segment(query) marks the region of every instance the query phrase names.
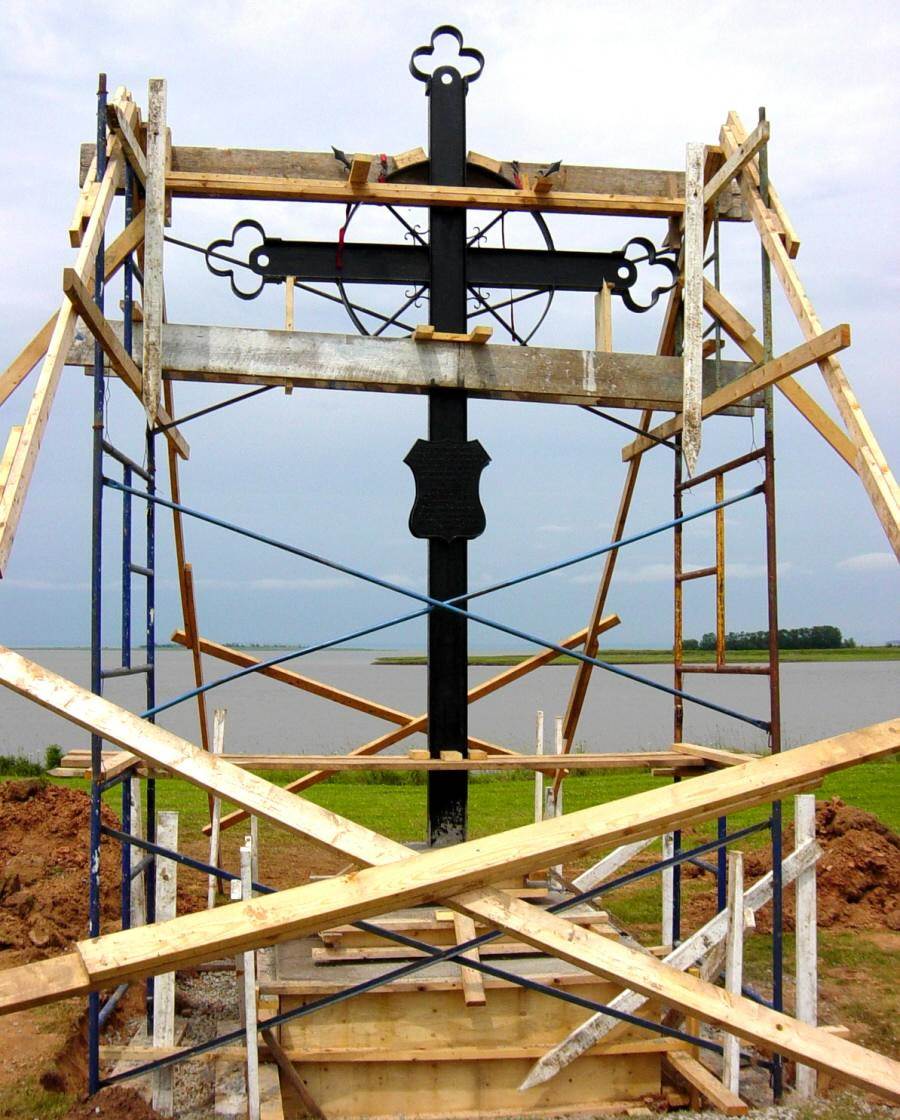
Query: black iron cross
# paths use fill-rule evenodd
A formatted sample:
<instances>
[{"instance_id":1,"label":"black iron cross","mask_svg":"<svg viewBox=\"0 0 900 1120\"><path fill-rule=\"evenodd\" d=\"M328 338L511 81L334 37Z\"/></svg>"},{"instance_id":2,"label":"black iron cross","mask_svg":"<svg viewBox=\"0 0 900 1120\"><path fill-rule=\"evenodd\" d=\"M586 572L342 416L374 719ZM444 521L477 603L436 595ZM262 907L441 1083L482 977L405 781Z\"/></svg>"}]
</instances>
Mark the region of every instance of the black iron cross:
<instances>
[{"instance_id":1,"label":"black iron cross","mask_svg":"<svg viewBox=\"0 0 900 1120\"><path fill-rule=\"evenodd\" d=\"M466 333L468 291L481 286L520 289L599 291L605 283L633 311L648 310L676 281L676 267L671 254L638 237L614 253L483 248L467 239L467 210L434 205L429 209L429 236L412 245L329 243L268 238L256 221L239 222L230 239L211 243L206 261L213 272L230 277L233 291L242 298L255 298L266 284L283 282L288 275L300 280L428 286L430 303L429 321L436 331ZM429 391L428 440L418 440L405 459L416 477L416 501L409 521L412 534L428 539L428 592L433 599L463 601L467 590L467 542L483 532L486 521L478 499L478 479L489 458L479 442L468 440L466 392L442 389ZM414 77L425 84L429 105L429 181L434 186L466 186L466 98L469 85L480 76L485 61L479 51L465 46L460 31L445 24L434 31L429 44L414 50L409 67ZM434 608L428 622L428 747L432 758L449 749L467 755L468 674L467 623L464 617ZM435 846L461 841L466 837L468 784L466 771L429 771L428 792L429 842ZM262 239L247 260L259 283L249 292L236 282L233 271L217 262L232 260L220 251L233 245L239 229L253 227ZM654 290L648 304L642 307L632 296L640 262L665 265L673 283ZM456 40L458 64L427 67L441 36Z\"/></svg>"}]
</instances>

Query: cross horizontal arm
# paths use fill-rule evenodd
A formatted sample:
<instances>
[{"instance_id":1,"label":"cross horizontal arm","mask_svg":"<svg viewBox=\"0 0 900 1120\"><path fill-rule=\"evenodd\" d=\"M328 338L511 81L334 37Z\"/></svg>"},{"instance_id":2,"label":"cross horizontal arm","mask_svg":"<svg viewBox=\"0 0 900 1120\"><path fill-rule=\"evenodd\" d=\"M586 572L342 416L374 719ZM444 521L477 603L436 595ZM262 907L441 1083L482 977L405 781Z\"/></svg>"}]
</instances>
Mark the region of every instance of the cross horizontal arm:
<instances>
[{"instance_id":1,"label":"cross horizontal arm","mask_svg":"<svg viewBox=\"0 0 900 1120\"><path fill-rule=\"evenodd\" d=\"M307 281L377 283L404 285L429 283L428 247L369 243L338 245L334 243L267 238L250 254L249 265L258 274L273 282L291 276ZM598 291L606 282L615 294L621 294L633 285L637 277L637 268L621 251L593 252L484 248L472 247L466 253L466 283L475 286L496 286L515 289L552 288L575 291Z\"/></svg>"}]
</instances>

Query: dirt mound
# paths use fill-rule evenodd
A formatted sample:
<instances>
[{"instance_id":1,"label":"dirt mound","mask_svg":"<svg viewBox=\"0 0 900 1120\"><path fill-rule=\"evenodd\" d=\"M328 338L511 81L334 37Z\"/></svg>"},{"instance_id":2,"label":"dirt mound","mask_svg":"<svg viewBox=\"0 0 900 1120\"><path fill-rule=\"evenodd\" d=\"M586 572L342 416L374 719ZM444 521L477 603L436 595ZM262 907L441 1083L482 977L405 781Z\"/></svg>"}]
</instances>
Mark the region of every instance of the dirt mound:
<instances>
[{"instance_id":1,"label":"dirt mound","mask_svg":"<svg viewBox=\"0 0 900 1120\"><path fill-rule=\"evenodd\" d=\"M158 1120L159 1114L134 1090L113 1086L75 1105L62 1120L94 1120L98 1117L108 1120Z\"/></svg>"},{"instance_id":2,"label":"dirt mound","mask_svg":"<svg viewBox=\"0 0 900 1120\"><path fill-rule=\"evenodd\" d=\"M37 778L0 784L0 949L24 949L32 959L56 953L88 935L88 863L90 824L90 800L87 793L44 783ZM105 929L118 922L120 866L118 844L104 837L101 842L101 909ZM118 827L116 815L104 806L101 819L107 824Z\"/></svg>"},{"instance_id":3,"label":"dirt mound","mask_svg":"<svg viewBox=\"0 0 900 1120\"><path fill-rule=\"evenodd\" d=\"M900 837L872 815L835 798L816 805L816 834L822 853L817 865L817 905L819 926L868 930L889 929L900 930ZM745 854L744 867L745 883L749 884L771 869L771 848ZM689 920L699 925L713 915L714 896L705 892L702 896L694 896L686 907ZM794 889L788 888L784 895L784 924L787 931L794 928ZM757 912L757 928L763 932L771 931L771 905ZM784 852L788 854L794 842L792 827L785 830ZM689 877L703 873L692 867L687 873Z\"/></svg>"}]
</instances>

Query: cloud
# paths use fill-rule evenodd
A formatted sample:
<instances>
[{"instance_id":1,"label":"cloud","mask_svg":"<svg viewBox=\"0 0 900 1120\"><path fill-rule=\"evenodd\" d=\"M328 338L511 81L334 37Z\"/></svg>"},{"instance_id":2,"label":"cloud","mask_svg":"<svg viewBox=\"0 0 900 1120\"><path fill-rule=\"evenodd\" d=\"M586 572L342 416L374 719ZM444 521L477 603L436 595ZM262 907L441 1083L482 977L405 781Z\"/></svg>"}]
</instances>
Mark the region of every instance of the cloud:
<instances>
[{"instance_id":1,"label":"cloud","mask_svg":"<svg viewBox=\"0 0 900 1120\"><path fill-rule=\"evenodd\" d=\"M289 578L265 577L245 581L210 578L202 578L196 582L204 588L214 590L259 590L264 591L325 590L349 586L353 581L347 576L325 576L321 577L311 577Z\"/></svg>"},{"instance_id":2,"label":"cloud","mask_svg":"<svg viewBox=\"0 0 900 1120\"><path fill-rule=\"evenodd\" d=\"M858 554L844 559L836 564L837 568L843 570L869 572L895 571L898 563L890 552L884 551Z\"/></svg>"},{"instance_id":3,"label":"cloud","mask_svg":"<svg viewBox=\"0 0 900 1120\"><path fill-rule=\"evenodd\" d=\"M90 589L90 583L86 581L58 581L35 579L22 579L8 578L3 581L3 586L15 588L26 591L42 591L46 592L69 591L86 591Z\"/></svg>"},{"instance_id":4,"label":"cloud","mask_svg":"<svg viewBox=\"0 0 900 1120\"><path fill-rule=\"evenodd\" d=\"M536 531L541 533L556 534L561 534L571 532L573 528L573 525L557 524L551 524L538 525Z\"/></svg>"}]
</instances>

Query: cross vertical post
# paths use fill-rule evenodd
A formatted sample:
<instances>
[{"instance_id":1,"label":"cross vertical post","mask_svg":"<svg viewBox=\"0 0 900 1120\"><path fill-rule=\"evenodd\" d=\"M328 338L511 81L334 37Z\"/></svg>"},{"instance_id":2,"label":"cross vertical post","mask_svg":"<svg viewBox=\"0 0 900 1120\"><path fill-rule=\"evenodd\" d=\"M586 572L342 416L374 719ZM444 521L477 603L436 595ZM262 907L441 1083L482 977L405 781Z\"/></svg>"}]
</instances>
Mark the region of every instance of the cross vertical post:
<instances>
[{"instance_id":1,"label":"cross vertical post","mask_svg":"<svg viewBox=\"0 0 900 1120\"><path fill-rule=\"evenodd\" d=\"M442 750L453 749L467 755L468 726L467 673L467 619L445 611L433 610L428 617L428 745L430 757L439 757ZM439 331L465 332L467 324L466 257L466 210L432 207L429 212L430 323ZM429 137L430 183L437 185L464 186L466 166L465 80L458 70L448 65L435 69L426 88L429 101ZM467 771L428 771L428 842L435 847L465 840L467 827L468 775ZM449 541L433 538L428 540L428 595L445 601L463 595L467 589L467 539L459 538ZM462 390L434 390L429 393L428 412L429 440L464 444L467 440L467 397Z\"/></svg>"}]
</instances>

